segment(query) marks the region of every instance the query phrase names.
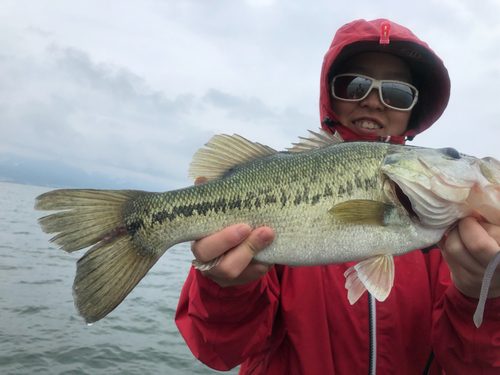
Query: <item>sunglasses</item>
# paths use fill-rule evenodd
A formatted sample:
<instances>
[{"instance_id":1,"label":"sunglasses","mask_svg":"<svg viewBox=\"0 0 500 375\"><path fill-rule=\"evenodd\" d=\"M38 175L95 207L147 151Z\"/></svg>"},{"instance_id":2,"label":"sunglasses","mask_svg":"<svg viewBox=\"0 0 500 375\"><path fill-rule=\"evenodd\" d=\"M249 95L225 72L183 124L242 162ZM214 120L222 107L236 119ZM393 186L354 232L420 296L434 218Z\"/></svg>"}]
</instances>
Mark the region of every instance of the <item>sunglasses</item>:
<instances>
[{"instance_id":1,"label":"sunglasses","mask_svg":"<svg viewBox=\"0 0 500 375\"><path fill-rule=\"evenodd\" d=\"M331 83L332 94L334 98L344 101L360 101L366 98L374 87L378 89L380 100L386 107L401 111L410 111L418 101L418 90L413 86L404 82L393 80L377 80L363 75L346 73L338 75L334 77Z\"/></svg>"}]
</instances>

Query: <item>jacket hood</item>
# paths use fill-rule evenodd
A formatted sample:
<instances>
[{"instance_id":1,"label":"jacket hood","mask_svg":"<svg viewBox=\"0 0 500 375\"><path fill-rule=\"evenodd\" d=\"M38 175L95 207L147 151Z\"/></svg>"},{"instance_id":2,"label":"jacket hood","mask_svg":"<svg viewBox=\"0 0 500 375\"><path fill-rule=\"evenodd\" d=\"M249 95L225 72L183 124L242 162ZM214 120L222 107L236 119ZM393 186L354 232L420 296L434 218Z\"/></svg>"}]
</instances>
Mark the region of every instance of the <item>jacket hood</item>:
<instances>
[{"instance_id":1,"label":"jacket hood","mask_svg":"<svg viewBox=\"0 0 500 375\"><path fill-rule=\"evenodd\" d=\"M330 107L330 82L339 67L346 59L363 52L384 52L393 54L405 61L410 67L415 85L419 91L419 100L413 109L407 131L403 136L390 138L390 142L404 143L405 138L412 139L416 135L428 129L443 113L448 103L450 94L450 80L447 70L439 57L431 50L427 44L419 39L408 29L386 19L378 19L371 21L359 20L346 24L338 30L324 58L321 74L320 93L320 113L323 129L329 131L337 130L347 140L379 140L378 136L358 134L345 126L341 125L337 116Z\"/></svg>"}]
</instances>

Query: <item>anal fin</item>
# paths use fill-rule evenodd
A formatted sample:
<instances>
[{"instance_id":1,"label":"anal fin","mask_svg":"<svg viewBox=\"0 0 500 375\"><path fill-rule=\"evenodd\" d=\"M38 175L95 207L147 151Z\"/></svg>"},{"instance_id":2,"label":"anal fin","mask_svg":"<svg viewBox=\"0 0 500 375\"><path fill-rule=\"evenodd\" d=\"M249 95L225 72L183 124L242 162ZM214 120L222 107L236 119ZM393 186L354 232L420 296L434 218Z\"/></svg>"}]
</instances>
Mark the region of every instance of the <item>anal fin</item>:
<instances>
[{"instance_id":1,"label":"anal fin","mask_svg":"<svg viewBox=\"0 0 500 375\"><path fill-rule=\"evenodd\" d=\"M361 296L366 289L379 301L384 301L388 296L392 288L394 280L394 260L391 254L377 256L364 260L349 268L344 274L346 278L346 282L345 286L348 291L348 299L352 306Z\"/></svg>"}]
</instances>

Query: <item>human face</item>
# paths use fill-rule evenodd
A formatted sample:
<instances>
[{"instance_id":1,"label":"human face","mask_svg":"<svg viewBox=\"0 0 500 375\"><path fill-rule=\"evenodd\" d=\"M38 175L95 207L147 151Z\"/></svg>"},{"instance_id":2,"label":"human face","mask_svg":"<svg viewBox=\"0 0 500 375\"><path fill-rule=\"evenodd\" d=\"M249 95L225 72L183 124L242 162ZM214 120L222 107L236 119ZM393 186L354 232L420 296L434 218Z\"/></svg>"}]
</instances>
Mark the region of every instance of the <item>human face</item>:
<instances>
[{"instance_id":1,"label":"human face","mask_svg":"<svg viewBox=\"0 0 500 375\"><path fill-rule=\"evenodd\" d=\"M402 111L386 107L380 100L378 90L374 88L367 97L360 101L354 102L341 101L336 99L331 96L331 107L338 117L341 123L360 134L384 136L402 136L406 131L411 114L411 111ZM355 73L360 74L381 80L397 80L412 84L410 68L404 61L393 55L387 53L375 52L367 52L355 56L348 60L344 63L340 73Z\"/></svg>"}]
</instances>

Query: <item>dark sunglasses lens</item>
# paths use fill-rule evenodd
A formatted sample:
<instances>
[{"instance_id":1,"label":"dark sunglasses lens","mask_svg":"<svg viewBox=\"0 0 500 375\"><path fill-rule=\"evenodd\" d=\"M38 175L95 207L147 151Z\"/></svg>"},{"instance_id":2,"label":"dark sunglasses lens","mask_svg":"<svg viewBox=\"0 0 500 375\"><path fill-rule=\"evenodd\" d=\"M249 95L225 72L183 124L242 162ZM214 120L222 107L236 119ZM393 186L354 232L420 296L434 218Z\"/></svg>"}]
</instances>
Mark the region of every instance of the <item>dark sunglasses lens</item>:
<instances>
[{"instance_id":1,"label":"dark sunglasses lens","mask_svg":"<svg viewBox=\"0 0 500 375\"><path fill-rule=\"evenodd\" d=\"M410 107L414 100L416 94L415 90L408 86L400 83L382 83L382 96L386 104L396 108L402 109L406 109Z\"/></svg>"},{"instance_id":2,"label":"dark sunglasses lens","mask_svg":"<svg viewBox=\"0 0 500 375\"><path fill-rule=\"evenodd\" d=\"M337 97L344 99L353 99L353 100L362 98L368 91L372 84L371 80L362 77L350 76L342 76L336 78L334 84L334 92Z\"/></svg>"}]
</instances>

